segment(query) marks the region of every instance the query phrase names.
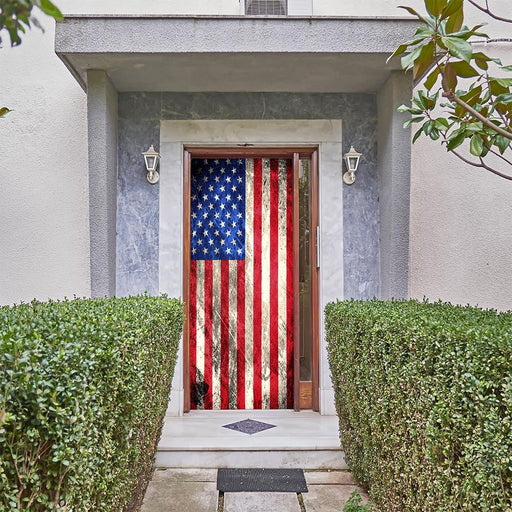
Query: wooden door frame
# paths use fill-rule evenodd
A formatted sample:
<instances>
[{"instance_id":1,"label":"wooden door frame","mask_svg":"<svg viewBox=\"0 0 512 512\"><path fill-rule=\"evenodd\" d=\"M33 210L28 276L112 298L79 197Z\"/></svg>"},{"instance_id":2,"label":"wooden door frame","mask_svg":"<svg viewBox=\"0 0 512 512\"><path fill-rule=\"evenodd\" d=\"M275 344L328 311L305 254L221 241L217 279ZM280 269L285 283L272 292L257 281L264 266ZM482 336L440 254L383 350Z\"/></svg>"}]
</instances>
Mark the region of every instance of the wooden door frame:
<instances>
[{"instance_id":1,"label":"wooden door frame","mask_svg":"<svg viewBox=\"0 0 512 512\"><path fill-rule=\"evenodd\" d=\"M319 361L318 264L317 260L318 248L317 232L318 220L318 146L282 147L278 146L262 147L251 146L247 147L188 145L184 147L183 162L183 297L185 318L183 336L183 366L184 412L190 412L190 361L189 332L190 232L191 165L192 158L287 158L293 160L293 212L294 226L298 226L299 209L298 202L299 159L308 156L311 160L311 182L310 186L311 198L310 223L312 236L310 246L311 278L311 288L312 356L312 380L310 385L312 394L312 409L319 412ZM299 232L295 228L293 233L294 255L294 340L300 340L299 273ZM300 410L301 383L300 378L300 342L294 343L294 382L293 399L295 412Z\"/></svg>"}]
</instances>

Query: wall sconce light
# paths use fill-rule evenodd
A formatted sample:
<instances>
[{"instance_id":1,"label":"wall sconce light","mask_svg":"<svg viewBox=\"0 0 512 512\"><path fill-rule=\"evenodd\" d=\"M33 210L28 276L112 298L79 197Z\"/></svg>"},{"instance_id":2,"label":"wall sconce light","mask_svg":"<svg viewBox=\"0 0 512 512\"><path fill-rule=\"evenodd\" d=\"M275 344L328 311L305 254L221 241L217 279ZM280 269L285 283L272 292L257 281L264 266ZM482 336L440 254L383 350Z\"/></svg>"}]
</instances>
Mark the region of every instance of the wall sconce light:
<instances>
[{"instance_id":1,"label":"wall sconce light","mask_svg":"<svg viewBox=\"0 0 512 512\"><path fill-rule=\"evenodd\" d=\"M159 182L159 173L156 171L160 157L159 153L155 151L155 150L152 144L147 151L142 153L144 157L145 164L147 172L146 178L149 183L153 185Z\"/></svg>"},{"instance_id":2,"label":"wall sconce light","mask_svg":"<svg viewBox=\"0 0 512 512\"><path fill-rule=\"evenodd\" d=\"M344 155L343 160L344 158L347 170L343 175L343 179L344 183L348 185L352 185L355 181L355 172L357 171L361 154L362 153L358 153L351 145L350 151Z\"/></svg>"}]
</instances>

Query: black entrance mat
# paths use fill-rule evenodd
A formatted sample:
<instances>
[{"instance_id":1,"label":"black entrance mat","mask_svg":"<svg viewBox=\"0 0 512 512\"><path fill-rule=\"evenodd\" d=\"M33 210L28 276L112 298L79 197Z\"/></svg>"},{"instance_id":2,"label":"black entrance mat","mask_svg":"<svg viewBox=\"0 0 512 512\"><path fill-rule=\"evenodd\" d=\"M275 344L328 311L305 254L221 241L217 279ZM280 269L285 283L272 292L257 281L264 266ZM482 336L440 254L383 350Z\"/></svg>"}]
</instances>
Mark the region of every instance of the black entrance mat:
<instances>
[{"instance_id":1,"label":"black entrance mat","mask_svg":"<svg viewBox=\"0 0 512 512\"><path fill-rule=\"evenodd\" d=\"M223 492L288 492L303 493L308 491L303 471L300 469L266 469L262 468L250 469L243 468L239 469L230 469L224 468L218 469L217 480L217 490Z\"/></svg>"}]
</instances>

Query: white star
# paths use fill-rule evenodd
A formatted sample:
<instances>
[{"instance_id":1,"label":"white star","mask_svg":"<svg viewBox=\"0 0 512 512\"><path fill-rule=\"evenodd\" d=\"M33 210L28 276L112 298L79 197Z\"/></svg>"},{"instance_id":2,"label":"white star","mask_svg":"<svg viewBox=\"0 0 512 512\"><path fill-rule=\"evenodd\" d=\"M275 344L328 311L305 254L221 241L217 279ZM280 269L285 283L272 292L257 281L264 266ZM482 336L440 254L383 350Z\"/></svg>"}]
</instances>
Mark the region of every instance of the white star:
<instances>
[{"instance_id":1,"label":"white star","mask_svg":"<svg viewBox=\"0 0 512 512\"><path fill-rule=\"evenodd\" d=\"M215 159L214 162L215 164L219 164L219 160L217 159Z\"/></svg>"},{"instance_id":2,"label":"white star","mask_svg":"<svg viewBox=\"0 0 512 512\"><path fill-rule=\"evenodd\" d=\"M220 207L223 211L225 207L225 205L223 204L221 204Z\"/></svg>"},{"instance_id":3,"label":"white star","mask_svg":"<svg viewBox=\"0 0 512 512\"><path fill-rule=\"evenodd\" d=\"M242 234L241 230L238 230L237 233L238 236L242 236Z\"/></svg>"},{"instance_id":4,"label":"white star","mask_svg":"<svg viewBox=\"0 0 512 512\"><path fill-rule=\"evenodd\" d=\"M219 182L219 177L217 176L214 177L215 182Z\"/></svg>"},{"instance_id":5,"label":"white star","mask_svg":"<svg viewBox=\"0 0 512 512\"><path fill-rule=\"evenodd\" d=\"M203 162L204 164L208 164L208 159L204 159Z\"/></svg>"},{"instance_id":6,"label":"white star","mask_svg":"<svg viewBox=\"0 0 512 512\"><path fill-rule=\"evenodd\" d=\"M220 243L222 244L220 245L224 245L225 244L225 240L223 238Z\"/></svg>"},{"instance_id":7,"label":"white star","mask_svg":"<svg viewBox=\"0 0 512 512\"><path fill-rule=\"evenodd\" d=\"M213 240L209 239L208 241L209 245L212 245L214 243Z\"/></svg>"},{"instance_id":8,"label":"white star","mask_svg":"<svg viewBox=\"0 0 512 512\"><path fill-rule=\"evenodd\" d=\"M197 218L197 215L194 211L192 214L192 218L195 218L193 219Z\"/></svg>"},{"instance_id":9,"label":"white star","mask_svg":"<svg viewBox=\"0 0 512 512\"><path fill-rule=\"evenodd\" d=\"M195 201L197 197L195 194L194 195L193 194L191 198L193 202L194 201Z\"/></svg>"},{"instance_id":10,"label":"white star","mask_svg":"<svg viewBox=\"0 0 512 512\"><path fill-rule=\"evenodd\" d=\"M221 221L220 224L222 228L225 227L225 222L223 221Z\"/></svg>"},{"instance_id":11,"label":"white star","mask_svg":"<svg viewBox=\"0 0 512 512\"><path fill-rule=\"evenodd\" d=\"M231 243L233 244L231 245L236 245L236 242L234 238Z\"/></svg>"},{"instance_id":12,"label":"white star","mask_svg":"<svg viewBox=\"0 0 512 512\"><path fill-rule=\"evenodd\" d=\"M197 224L198 227L202 227L202 221L199 221Z\"/></svg>"},{"instance_id":13,"label":"white star","mask_svg":"<svg viewBox=\"0 0 512 512\"><path fill-rule=\"evenodd\" d=\"M227 248L226 251L227 254L230 254L231 253L231 249L229 248Z\"/></svg>"},{"instance_id":14,"label":"white star","mask_svg":"<svg viewBox=\"0 0 512 512\"><path fill-rule=\"evenodd\" d=\"M219 213L217 212L215 212L214 216L215 218L219 218Z\"/></svg>"},{"instance_id":15,"label":"white star","mask_svg":"<svg viewBox=\"0 0 512 512\"><path fill-rule=\"evenodd\" d=\"M231 195L228 194L226 197L227 202L228 201L231 201Z\"/></svg>"},{"instance_id":16,"label":"white star","mask_svg":"<svg viewBox=\"0 0 512 512\"><path fill-rule=\"evenodd\" d=\"M207 254L208 251L207 248L204 248L203 250L204 254Z\"/></svg>"},{"instance_id":17,"label":"white star","mask_svg":"<svg viewBox=\"0 0 512 512\"><path fill-rule=\"evenodd\" d=\"M209 187L209 191L211 192L215 189L214 188L211 184Z\"/></svg>"},{"instance_id":18,"label":"white star","mask_svg":"<svg viewBox=\"0 0 512 512\"><path fill-rule=\"evenodd\" d=\"M216 235L214 236L219 236L219 231L217 230L215 230L214 234Z\"/></svg>"},{"instance_id":19,"label":"white star","mask_svg":"<svg viewBox=\"0 0 512 512\"><path fill-rule=\"evenodd\" d=\"M202 245L202 240L200 239L197 241L198 245Z\"/></svg>"},{"instance_id":20,"label":"white star","mask_svg":"<svg viewBox=\"0 0 512 512\"><path fill-rule=\"evenodd\" d=\"M242 218L242 214L240 211L237 215L238 218Z\"/></svg>"},{"instance_id":21,"label":"white star","mask_svg":"<svg viewBox=\"0 0 512 512\"><path fill-rule=\"evenodd\" d=\"M205 238L208 234L208 231L206 230L203 231L203 235Z\"/></svg>"},{"instance_id":22,"label":"white star","mask_svg":"<svg viewBox=\"0 0 512 512\"><path fill-rule=\"evenodd\" d=\"M202 186L200 185L197 187L198 191L202 191Z\"/></svg>"},{"instance_id":23,"label":"white star","mask_svg":"<svg viewBox=\"0 0 512 512\"><path fill-rule=\"evenodd\" d=\"M197 232L194 230L193 232L192 230L192 235L193 237L197 236Z\"/></svg>"},{"instance_id":24,"label":"white star","mask_svg":"<svg viewBox=\"0 0 512 512\"><path fill-rule=\"evenodd\" d=\"M196 249L194 248L192 248L192 254L195 255L196 253Z\"/></svg>"},{"instance_id":25,"label":"white star","mask_svg":"<svg viewBox=\"0 0 512 512\"><path fill-rule=\"evenodd\" d=\"M207 176L204 176L203 178L203 182L207 182L208 180Z\"/></svg>"},{"instance_id":26,"label":"white star","mask_svg":"<svg viewBox=\"0 0 512 512\"><path fill-rule=\"evenodd\" d=\"M229 159L226 159L226 163L229 164L231 164L231 159L227 158Z\"/></svg>"},{"instance_id":27,"label":"white star","mask_svg":"<svg viewBox=\"0 0 512 512\"><path fill-rule=\"evenodd\" d=\"M242 159L238 159L238 164L240 164L241 165L243 161Z\"/></svg>"},{"instance_id":28,"label":"white star","mask_svg":"<svg viewBox=\"0 0 512 512\"><path fill-rule=\"evenodd\" d=\"M203 195L203 199L205 202L208 198L208 197L205 193L205 195Z\"/></svg>"},{"instance_id":29,"label":"white star","mask_svg":"<svg viewBox=\"0 0 512 512\"><path fill-rule=\"evenodd\" d=\"M208 213L204 212L206 213L203 213L203 217L205 220L208 216Z\"/></svg>"},{"instance_id":30,"label":"white star","mask_svg":"<svg viewBox=\"0 0 512 512\"><path fill-rule=\"evenodd\" d=\"M236 168L233 168L232 171L233 175L234 174L237 172Z\"/></svg>"},{"instance_id":31,"label":"white star","mask_svg":"<svg viewBox=\"0 0 512 512\"><path fill-rule=\"evenodd\" d=\"M231 209L236 209L237 207L238 206L234 203L232 203L231 207L233 208Z\"/></svg>"},{"instance_id":32,"label":"white star","mask_svg":"<svg viewBox=\"0 0 512 512\"><path fill-rule=\"evenodd\" d=\"M236 180L240 183L242 183L243 179L242 181L242 177L238 177L238 180Z\"/></svg>"},{"instance_id":33,"label":"white star","mask_svg":"<svg viewBox=\"0 0 512 512\"><path fill-rule=\"evenodd\" d=\"M231 189L234 193L236 190L236 186L232 186Z\"/></svg>"},{"instance_id":34,"label":"white star","mask_svg":"<svg viewBox=\"0 0 512 512\"><path fill-rule=\"evenodd\" d=\"M221 168L220 171L221 174L224 174L225 173L225 169L223 168Z\"/></svg>"},{"instance_id":35,"label":"white star","mask_svg":"<svg viewBox=\"0 0 512 512\"><path fill-rule=\"evenodd\" d=\"M221 186L220 189L223 193L225 191L225 187L223 186Z\"/></svg>"},{"instance_id":36,"label":"white star","mask_svg":"<svg viewBox=\"0 0 512 512\"><path fill-rule=\"evenodd\" d=\"M234 220L232 223L232 227L236 227L236 223Z\"/></svg>"},{"instance_id":37,"label":"white star","mask_svg":"<svg viewBox=\"0 0 512 512\"><path fill-rule=\"evenodd\" d=\"M196 177L194 176L192 176L192 181L195 182L196 182Z\"/></svg>"},{"instance_id":38,"label":"white star","mask_svg":"<svg viewBox=\"0 0 512 512\"><path fill-rule=\"evenodd\" d=\"M210 228L214 226L212 225L214 225L212 221L211 220L208 224Z\"/></svg>"},{"instance_id":39,"label":"white star","mask_svg":"<svg viewBox=\"0 0 512 512\"><path fill-rule=\"evenodd\" d=\"M211 166L208 171L209 171L209 174L212 174L214 170Z\"/></svg>"},{"instance_id":40,"label":"white star","mask_svg":"<svg viewBox=\"0 0 512 512\"><path fill-rule=\"evenodd\" d=\"M228 230L227 229L226 234L228 237L231 236L231 232L232 231Z\"/></svg>"},{"instance_id":41,"label":"white star","mask_svg":"<svg viewBox=\"0 0 512 512\"><path fill-rule=\"evenodd\" d=\"M202 207L202 204L199 203L197 206L197 207L199 210L202 209L203 205Z\"/></svg>"},{"instance_id":42,"label":"white star","mask_svg":"<svg viewBox=\"0 0 512 512\"><path fill-rule=\"evenodd\" d=\"M242 196L240 194L237 196L237 200L240 201L242 200Z\"/></svg>"},{"instance_id":43,"label":"white star","mask_svg":"<svg viewBox=\"0 0 512 512\"><path fill-rule=\"evenodd\" d=\"M214 198L217 202L219 200L219 196L217 193L214 197Z\"/></svg>"},{"instance_id":44,"label":"white star","mask_svg":"<svg viewBox=\"0 0 512 512\"><path fill-rule=\"evenodd\" d=\"M227 213L226 214L226 218L228 218L228 220L231 216L231 213L229 212Z\"/></svg>"},{"instance_id":45,"label":"white star","mask_svg":"<svg viewBox=\"0 0 512 512\"><path fill-rule=\"evenodd\" d=\"M228 176L226 179L226 182L229 183L231 182L231 177Z\"/></svg>"},{"instance_id":46,"label":"white star","mask_svg":"<svg viewBox=\"0 0 512 512\"><path fill-rule=\"evenodd\" d=\"M237 254L242 254L242 250L240 247L237 252L239 253Z\"/></svg>"},{"instance_id":47,"label":"white star","mask_svg":"<svg viewBox=\"0 0 512 512\"><path fill-rule=\"evenodd\" d=\"M217 248L214 249L215 254L219 254L219 249Z\"/></svg>"},{"instance_id":48,"label":"white star","mask_svg":"<svg viewBox=\"0 0 512 512\"><path fill-rule=\"evenodd\" d=\"M212 203L209 204L209 208L211 211L214 207Z\"/></svg>"}]
</instances>

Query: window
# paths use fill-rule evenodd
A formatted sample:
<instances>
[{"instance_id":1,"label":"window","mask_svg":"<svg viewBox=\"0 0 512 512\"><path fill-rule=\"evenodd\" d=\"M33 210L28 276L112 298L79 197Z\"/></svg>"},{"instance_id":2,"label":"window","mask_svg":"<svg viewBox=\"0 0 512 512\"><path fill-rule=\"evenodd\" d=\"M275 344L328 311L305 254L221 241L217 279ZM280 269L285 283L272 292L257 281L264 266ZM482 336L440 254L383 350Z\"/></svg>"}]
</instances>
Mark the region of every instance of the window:
<instances>
[{"instance_id":1,"label":"window","mask_svg":"<svg viewBox=\"0 0 512 512\"><path fill-rule=\"evenodd\" d=\"M287 15L287 0L246 0L246 15Z\"/></svg>"}]
</instances>

